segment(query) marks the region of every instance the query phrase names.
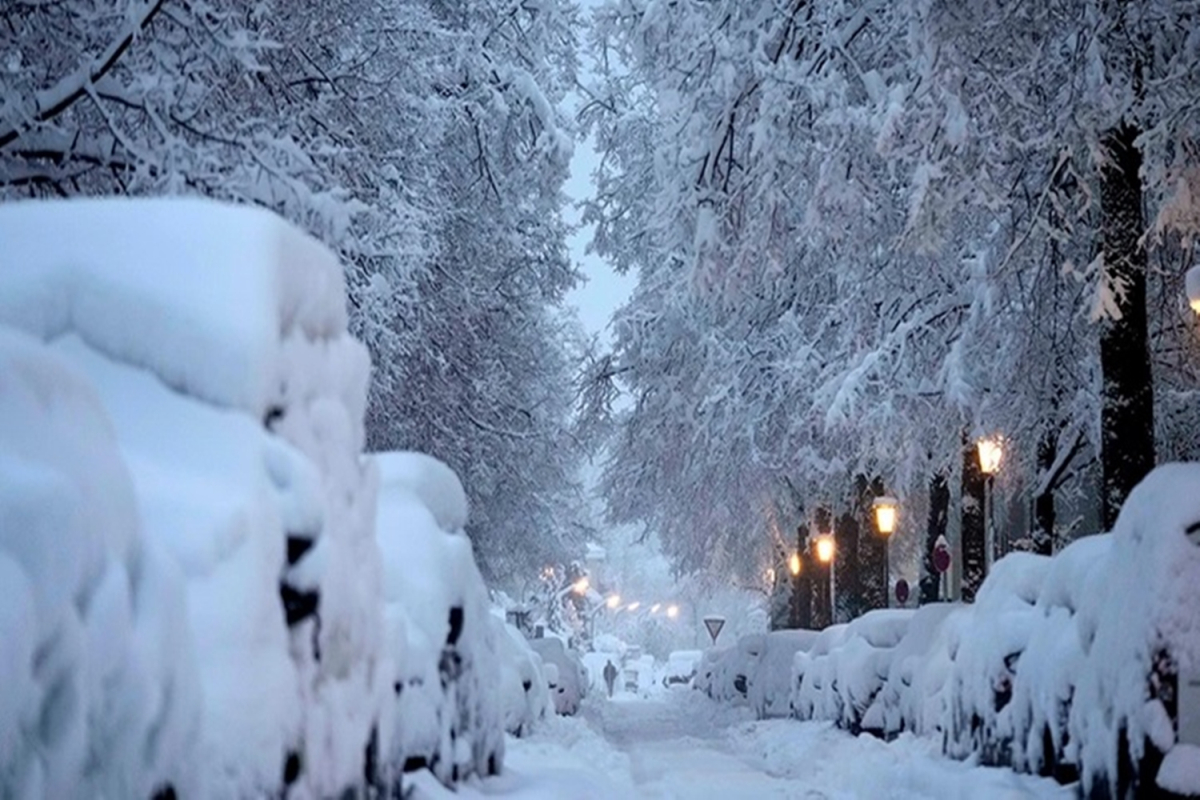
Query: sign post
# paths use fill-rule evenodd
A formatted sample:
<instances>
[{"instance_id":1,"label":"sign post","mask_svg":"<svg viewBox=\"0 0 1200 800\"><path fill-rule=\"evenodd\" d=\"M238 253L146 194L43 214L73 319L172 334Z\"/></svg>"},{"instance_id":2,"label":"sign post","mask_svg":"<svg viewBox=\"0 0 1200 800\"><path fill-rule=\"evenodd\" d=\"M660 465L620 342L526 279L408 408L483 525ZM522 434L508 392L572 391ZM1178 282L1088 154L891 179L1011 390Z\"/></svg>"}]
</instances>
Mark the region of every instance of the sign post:
<instances>
[{"instance_id":1,"label":"sign post","mask_svg":"<svg viewBox=\"0 0 1200 800\"><path fill-rule=\"evenodd\" d=\"M933 565L939 574L939 600L947 600L949 595L948 572L952 561L948 542L944 536L939 536L936 542L932 556Z\"/></svg>"},{"instance_id":2,"label":"sign post","mask_svg":"<svg viewBox=\"0 0 1200 800\"><path fill-rule=\"evenodd\" d=\"M720 633L725 623L725 616L710 615L703 618L703 622L712 640L714 646Z\"/></svg>"}]
</instances>

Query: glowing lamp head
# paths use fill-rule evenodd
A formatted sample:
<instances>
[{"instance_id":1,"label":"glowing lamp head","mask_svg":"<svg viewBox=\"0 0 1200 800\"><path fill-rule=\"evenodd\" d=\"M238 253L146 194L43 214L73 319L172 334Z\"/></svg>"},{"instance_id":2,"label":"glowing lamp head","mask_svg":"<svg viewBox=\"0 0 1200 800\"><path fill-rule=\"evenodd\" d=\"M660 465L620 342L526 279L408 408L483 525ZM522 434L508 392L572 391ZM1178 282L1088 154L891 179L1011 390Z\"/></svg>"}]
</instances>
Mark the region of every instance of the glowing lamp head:
<instances>
[{"instance_id":1,"label":"glowing lamp head","mask_svg":"<svg viewBox=\"0 0 1200 800\"><path fill-rule=\"evenodd\" d=\"M612 595L606 599L606 604L609 609L613 609L617 608L620 604L621 599L619 595Z\"/></svg>"},{"instance_id":2,"label":"glowing lamp head","mask_svg":"<svg viewBox=\"0 0 1200 800\"><path fill-rule=\"evenodd\" d=\"M1003 455L1002 443L1000 437L990 437L978 440L977 446L981 471L987 475L993 475L998 471Z\"/></svg>"},{"instance_id":3,"label":"glowing lamp head","mask_svg":"<svg viewBox=\"0 0 1200 800\"><path fill-rule=\"evenodd\" d=\"M678 606L674 605L669 605L666 611L667 617L673 619L678 616L679 610Z\"/></svg>"},{"instance_id":4,"label":"glowing lamp head","mask_svg":"<svg viewBox=\"0 0 1200 800\"><path fill-rule=\"evenodd\" d=\"M793 553L789 559L789 570L793 576L799 576L801 569L801 562L799 554Z\"/></svg>"},{"instance_id":5,"label":"glowing lamp head","mask_svg":"<svg viewBox=\"0 0 1200 800\"><path fill-rule=\"evenodd\" d=\"M661 609L661 604L655 603L649 608L649 613L655 614Z\"/></svg>"},{"instance_id":6,"label":"glowing lamp head","mask_svg":"<svg viewBox=\"0 0 1200 800\"><path fill-rule=\"evenodd\" d=\"M889 535L895 531L897 519L898 502L895 498L888 496L875 498L873 505L878 531L882 534Z\"/></svg>"},{"instance_id":7,"label":"glowing lamp head","mask_svg":"<svg viewBox=\"0 0 1200 800\"><path fill-rule=\"evenodd\" d=\"M586 593L590 585L587 577L581 577L571 585L571 589L577 594L582 595Z\"/></svg>"},{"instance_id":8,"label":"glowing lamp head","mask_svg":"<svg viewBox=\"0 0 1200 800\"><path fill-rule=\"evenodd\" d=\"M835 543L832 535L822 535L816 539L816 551L818 559L823 563L828 563L833 559L835 550Z\"/></svg>"},{"instance_id":9,"label":"glowing lamp head","mask_svg":"<svg viewBox=\"0 0 1200 800\"><path fill-rule=\"evenodd\" d=\"M1193 311L1200 315L1200 263L1190 269L1186 274L1185 279L1185 284L1186 292L1189 304Z\"/></svg>"},{"instance_id":10,"label":"glowing lamp head","mask_svg":"<svg viewBox=\"0 0 1200 800\"><path fill-rule=\"evenodd\" d=\"M640 607L640 601L635 601L627 605L626 610L630 611L634 611Z\"/></svg>"}]
</instances>

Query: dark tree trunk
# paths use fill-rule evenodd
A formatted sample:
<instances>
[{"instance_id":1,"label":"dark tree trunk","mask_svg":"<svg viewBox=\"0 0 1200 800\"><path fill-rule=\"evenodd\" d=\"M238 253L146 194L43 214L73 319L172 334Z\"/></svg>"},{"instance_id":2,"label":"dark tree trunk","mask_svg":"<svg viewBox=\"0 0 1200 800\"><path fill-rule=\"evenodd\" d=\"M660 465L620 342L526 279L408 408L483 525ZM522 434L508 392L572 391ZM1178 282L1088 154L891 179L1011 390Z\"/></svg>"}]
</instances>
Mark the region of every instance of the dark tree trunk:
<instances>
[{"instance_id":1,"label":"dark tree trunk","mask_svg":"<svg viewBox=\"0 0 1200 800\"><path fill-rule=\"evenodd\" d=\"M831 601L829 579L831 565L820 562L817 556L816 536L809 538L809 546L807 552L807 563L811 565L812 607L812 628L821 629L832 624L833 612ZM820 536L832 530L831 515L827 507L818 507L814 513L815 533Z\"/></svg>"},{"instance_id":2,"label":"dark tree trunk","mask_svg":"<svg viewBox=\"0 0 1200 800\"><path fill-rule=\"evenodd\" d=\"M946 535L948 524L950 497L949 485L945 473L937 472L931 479L929 485L929 511L924 551L922 555L919 600L921 604L939 601L939 585L941 581L941 574L936 569L933 562L933 555L937 541L941 537Z\"/></svg>"},{"instance_id":3,"label":"dark tree trunk","mask_svg":"<svg viewBox=\"0 0 1200 800\"><path fill-rule=\"evenodd\" d=\"M837 596L838 618L848 620L855 618L862 613L861 590L859 579L859 554L858 545L860 534L860 524L854 513L848 511L838 519L835 531L835 539L836 555L834 563Z\"/></svg>"},{"instance_id":4,"label":"dark tree trunk","mask_svg":"<svg viewBox=\"0 0 1200 800\"><path fill-rule=\"evenodd\" d=\"M986 574L986 552L984 507L985 497L985 477L981 469L975 444L969 441L964 443L962 469L961 529L962 571L962 600L972 602Z\"/></svg>"},{"instance_id":5,"label":"dark tree trunk","mask_svg":"<svg viewBox=\"0 0 1200 800\"><path fill-rule=\"evenodd\" d=\"M799 575L792 576L793 585L791 627L796 628L812 628L811 579L812 567L806 553L808 538L808 527L802 523L797 530L796 552L801 556L801 569Z\"/></svg>"},{"instance_id":6,"label":"dark tree trunk","mask_svg":"<svg viewBox=\"0 0 1200 800\"><path fill-rule=\"evenodd\" d=\"M1040 437L1037 448L1037 461L1038 473L1045 482L1045 490L1034 499L1034 525L1032 533L1034 552L1043 555L1051 555L1053 551L1056 516L1054 493L1054 480L1046 480L1057 459L1058 439L1056 432L1051 428L1046 428Z\"/></svg>"},{"instance_id":7,"label":"dark tree trunk","mask_svg":"<svg viewBox=\"0 0 1200 800\"><path fill-rule=\"evenodd\" d=\"M1104 277L1118 312L1101 323L1100 352L1103 383L1101 416L1102 524L1111 530L1122 504L1132 489L1154 466L1153 397L1147 330L1146 288L1147 260L1139 239L1145 232L1140 175L1141 155L1135 143L1139 132L1135 126L1123 124L1107 132L1102 141L1105 157L1101 170L1102 249Z\"/></svg>"},{"instance_id":8,"label":"dark tree trunk","mask_svg":"<svg viewBox=\"0 0 1200 800\"><path fill-rule=\"evenodd\" d=\"M860 533L858 547L859 580L863 611L888 607L888 588L886 574L886 538L879 533L874 521L873 500L884 494L882 479L876 478L869 482L865 476L859 475L855 481L857 504L857 515L860 521Z\"/></svg>"}]
</instances>

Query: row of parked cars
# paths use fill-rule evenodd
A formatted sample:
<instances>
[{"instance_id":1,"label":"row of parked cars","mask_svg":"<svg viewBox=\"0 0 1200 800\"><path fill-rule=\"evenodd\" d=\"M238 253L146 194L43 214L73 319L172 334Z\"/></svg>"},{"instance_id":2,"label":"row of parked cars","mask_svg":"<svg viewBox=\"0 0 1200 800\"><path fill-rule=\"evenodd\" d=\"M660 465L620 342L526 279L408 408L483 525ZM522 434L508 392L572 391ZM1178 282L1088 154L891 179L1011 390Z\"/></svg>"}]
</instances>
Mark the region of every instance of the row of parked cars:
<instances>
[{"instance_id":1,"label":"row of parked cars","mask_svg":"<svg viewBox=\"0 0 1200 800\"><path fill-rule=\"evenodd\" d=\"M1076 783L1084 797L1200 797L1200 524L1200 464L1160 466L1132 492L1112 532L1079 539L1051 558L1016 552L997 562L973 604L932 604L916 610L879 610L820 632L784 631L744 637L731 647L706 652L697 682L713 698L750 704L759 715L830 721L849 731L889 738L906 731L936 739L947 754Z\"/></svg>"},{"instance_id":2,"label":"row of parked cars","mask_svg":"<svg viewBox=\"0 0 1200 800\"><path fill-rule=\"evenodd\" d=\"M463 487L451 468L417 453L366 454L364 420L370 364L366 350L348 332L342 266L322 245L267 211L202 201L106 199L0 205L0 540L0 798L320 798L400 793L406 771L428 769L446 784L502 769L506 731L523 735L552 709L546 662L494 613L464 529L468 511Z\"/></svg>"}]
</instances>

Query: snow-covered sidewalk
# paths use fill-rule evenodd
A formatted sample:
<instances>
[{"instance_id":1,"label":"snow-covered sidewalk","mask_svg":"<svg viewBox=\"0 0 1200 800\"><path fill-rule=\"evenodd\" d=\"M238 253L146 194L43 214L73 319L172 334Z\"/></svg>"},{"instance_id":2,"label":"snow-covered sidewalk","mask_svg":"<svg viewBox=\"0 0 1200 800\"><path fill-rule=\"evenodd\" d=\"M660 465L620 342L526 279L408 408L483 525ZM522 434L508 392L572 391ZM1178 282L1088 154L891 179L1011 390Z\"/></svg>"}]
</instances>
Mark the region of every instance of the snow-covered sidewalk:
<instances>
[{"instance_id":1,"label":"snow-covered sidewalk","mask_svg":"<svg viewBox=\"0 0 1200 800\"><path fill-rule=\"evenodd\" d=\"M610 701L592 697L579 718L559 718L528 740L510 739L505 775L461 787L455 798L678 798L682 800L714 800L739 797L855 800L1014 800L1074 797L1074 792L1050 781L950 760L940 755L934 743L906 736L888 744L868 736L854 737L827 724L786 720L754 721L747 709L719 705L697 692L679 689L646 699L625 695ZM451 796L430 780L418 782L418 800Z\"/></svg>"}]
</instances>

